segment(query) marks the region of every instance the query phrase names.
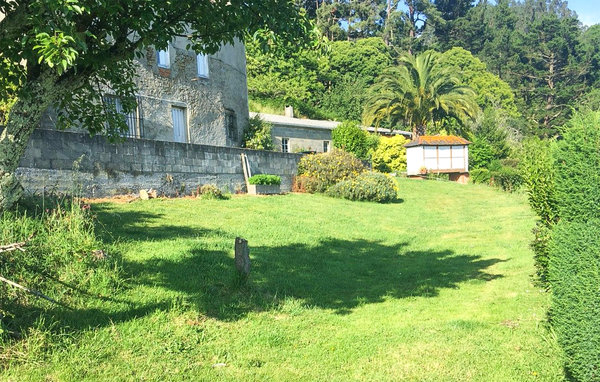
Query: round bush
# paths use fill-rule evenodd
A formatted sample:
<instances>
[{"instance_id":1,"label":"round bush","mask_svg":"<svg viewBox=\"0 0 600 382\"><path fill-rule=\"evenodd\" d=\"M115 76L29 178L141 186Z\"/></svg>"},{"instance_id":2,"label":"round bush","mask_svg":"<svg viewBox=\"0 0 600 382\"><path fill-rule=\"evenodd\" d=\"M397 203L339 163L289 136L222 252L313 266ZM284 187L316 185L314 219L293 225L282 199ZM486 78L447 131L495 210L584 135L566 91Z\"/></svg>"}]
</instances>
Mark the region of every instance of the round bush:
<instances>
[{"instance_id":1,"label":"round bush","mask_svg":"<svg viewBox=\"0 0 600 382\"><path fill-rule=\"evenodd\" d=\"M309 193L320 192L324 192L330 187L340 181L355 177L366 170L362 162L353 155L341 150L334 150L328 153L310 154L301 158L298 167L298 176L296 179L297 189L302 189Z\"/></svg>"},{"instance_id":2,"label":"round bush","mask_svg":"<svg viewBox=\"0 0 600 382\"><path fill-rule=\"evenodd\" d=\"M366 172L354 178L342 181L329 188L326 194L333 197L342 198L357 201L372 201L382 203L389 202L396 200L398 191L397 184L393 178L384 174L373 172Z\"/></svg>"},{"instance_id":3,"label":"round bush","mask_svg":"<svg viewBox=\"0 0 600 382\"><path fill-rule=\"evenodd\" d=\"M332 132L332 139L334 147L351 153L361 159L367 159L369 155L369 140L368 133L360 127L359 122L349 121L345 121L336 127Z\"/></svg>"}]
</instances>

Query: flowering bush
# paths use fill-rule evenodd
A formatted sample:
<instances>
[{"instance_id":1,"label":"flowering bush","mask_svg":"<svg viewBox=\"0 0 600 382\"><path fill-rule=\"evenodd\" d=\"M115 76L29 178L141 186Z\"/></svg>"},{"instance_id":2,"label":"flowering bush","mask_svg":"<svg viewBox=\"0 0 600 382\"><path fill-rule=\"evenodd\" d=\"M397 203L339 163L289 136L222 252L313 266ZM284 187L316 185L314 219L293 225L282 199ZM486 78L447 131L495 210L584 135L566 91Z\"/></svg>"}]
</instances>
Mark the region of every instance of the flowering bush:
<instances>
[{"instance_id":1,"label":"flowering bush","mask_svg":"<svg viewBox=\"0 0 600 382\"><path fill-rule=\"evenodd\" d=\"M302 189L309 193L320 192L324 192L330 187L340 181L355 177L362 173L366 170L362 162L353 155L341 150L334 150L328 153L311 154L303 157L300 161L298 167L298 175L295 189Z\"/></svg>"},{"instance_id":2,"label":"flowering bush","mask_svg":"<svg viewBox=\"0 0 600 382\"><path fill-rule=\"evenodd\" d=\"M384 174L373 172L366 172L354 178L342 181L331 187L327 191L327 195L340 198L359 201L372 201L381 203L390 202L397 198L398 189L397 184L393 178Z\"/></svg>"},{"instance_id":3,"label":"flowering bush","mask_svg":"<svg viewBox=\"0 0 600 382\"><path fill-rule=\"evenodd\" d=\"M381 137L376 149L372 155L373 167L375 169L382 172L401 172L406 170L406 148L403 146L410 141L401 135L399 135L392 137Z\"/></svg>"}]
</instances>

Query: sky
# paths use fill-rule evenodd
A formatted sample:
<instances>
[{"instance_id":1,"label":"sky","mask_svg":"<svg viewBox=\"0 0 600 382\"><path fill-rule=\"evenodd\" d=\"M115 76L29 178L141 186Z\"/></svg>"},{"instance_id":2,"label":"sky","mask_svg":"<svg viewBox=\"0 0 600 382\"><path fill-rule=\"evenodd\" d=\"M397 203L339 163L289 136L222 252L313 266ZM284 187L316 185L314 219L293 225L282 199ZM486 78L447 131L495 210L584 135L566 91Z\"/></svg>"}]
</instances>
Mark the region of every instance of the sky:
<instances>
[{"instance_id":1,"label":"sky","mask_svg":"<svg viewBox=\"0 0 600 382\"><path fill-rule=\"evenodd\" d=\"M595 24L600 23L600 0L568 0L568 4L570 9L574 10L577 14L580 21L585 25L591 25Z\"/></svg>"}]
</instances>

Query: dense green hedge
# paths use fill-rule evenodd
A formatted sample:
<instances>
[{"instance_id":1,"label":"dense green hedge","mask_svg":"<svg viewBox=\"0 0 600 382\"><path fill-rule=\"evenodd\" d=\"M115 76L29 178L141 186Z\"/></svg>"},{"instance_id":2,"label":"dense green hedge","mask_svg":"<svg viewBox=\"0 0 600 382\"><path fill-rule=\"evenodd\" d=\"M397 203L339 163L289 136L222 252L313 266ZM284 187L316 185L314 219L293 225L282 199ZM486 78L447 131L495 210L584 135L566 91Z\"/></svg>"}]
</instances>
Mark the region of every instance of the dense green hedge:
<instances>
[{"instance_id":1,"label":"dense green hedge","mask_svg":"<svg viewBox=\"0 0 600 382\"><path fill-rule=\"evenodd\" d=\"M280 185L281 183L281 177L277 175L265 174L258 174L253 176L248 179L249 184L254 185Z\"/></svg>"},{"instance_id":2,"label":"dense green hedge","mask_svg":"<svg viewBox=\"0 0 600 382\"><path fill-rule=\"evenodd\" d=\"M373 172L366 172L354 178L345 180L338 183L327 190L327 195L340 198L357 201L370 201L382 203L393 201L397 199L398 188L395 180L389 176L384 174Z\"/></svg>"},{"instance_id":3,"label":"dense green hedge","mask_svg":"<svg viewBox=\"0 0 600 382\"><path fill-rule=\"evenodd\" d=\"M558 340L565 354L565 367L569 375L578 381L600 381L600 220L594 219L586 222L574 222L562 221L554 227L550 249L549 276L553 294L550 316L552 324L557 334Z\"/></svg>"},{"instance_id":4,"label":"dense green hedge","mask_svg":"<svg viewBox=\"0 0 600 382\"><path fill-rule=\"evenodd\" d=\"M567 127L563 134L564 139L559 142L556 158L556 195L560 219L575 220L585 220L595 218L600 218L600 111L576 116Z\"/></svg>"}]
</instances>

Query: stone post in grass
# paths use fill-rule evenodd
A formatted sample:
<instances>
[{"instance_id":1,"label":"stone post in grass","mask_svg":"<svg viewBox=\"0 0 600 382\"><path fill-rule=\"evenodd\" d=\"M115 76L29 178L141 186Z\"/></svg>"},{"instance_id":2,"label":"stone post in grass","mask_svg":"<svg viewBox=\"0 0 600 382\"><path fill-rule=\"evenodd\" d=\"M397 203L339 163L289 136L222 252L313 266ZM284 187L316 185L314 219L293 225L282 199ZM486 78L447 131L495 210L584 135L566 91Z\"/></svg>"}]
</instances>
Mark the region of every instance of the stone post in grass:
<instances>
[{"instance_id":1,"label":"stone post in grass","mask_svg":"<svg viewBox=\"0 0 600 382\"><path fill-rule=\"evenodd\" d=\"M235 242L235 264L238 276L241 284L245 284L249 276L250 270L250 263L248 241L240 237L236 237Z\"/></svg>"}]
</instances>

